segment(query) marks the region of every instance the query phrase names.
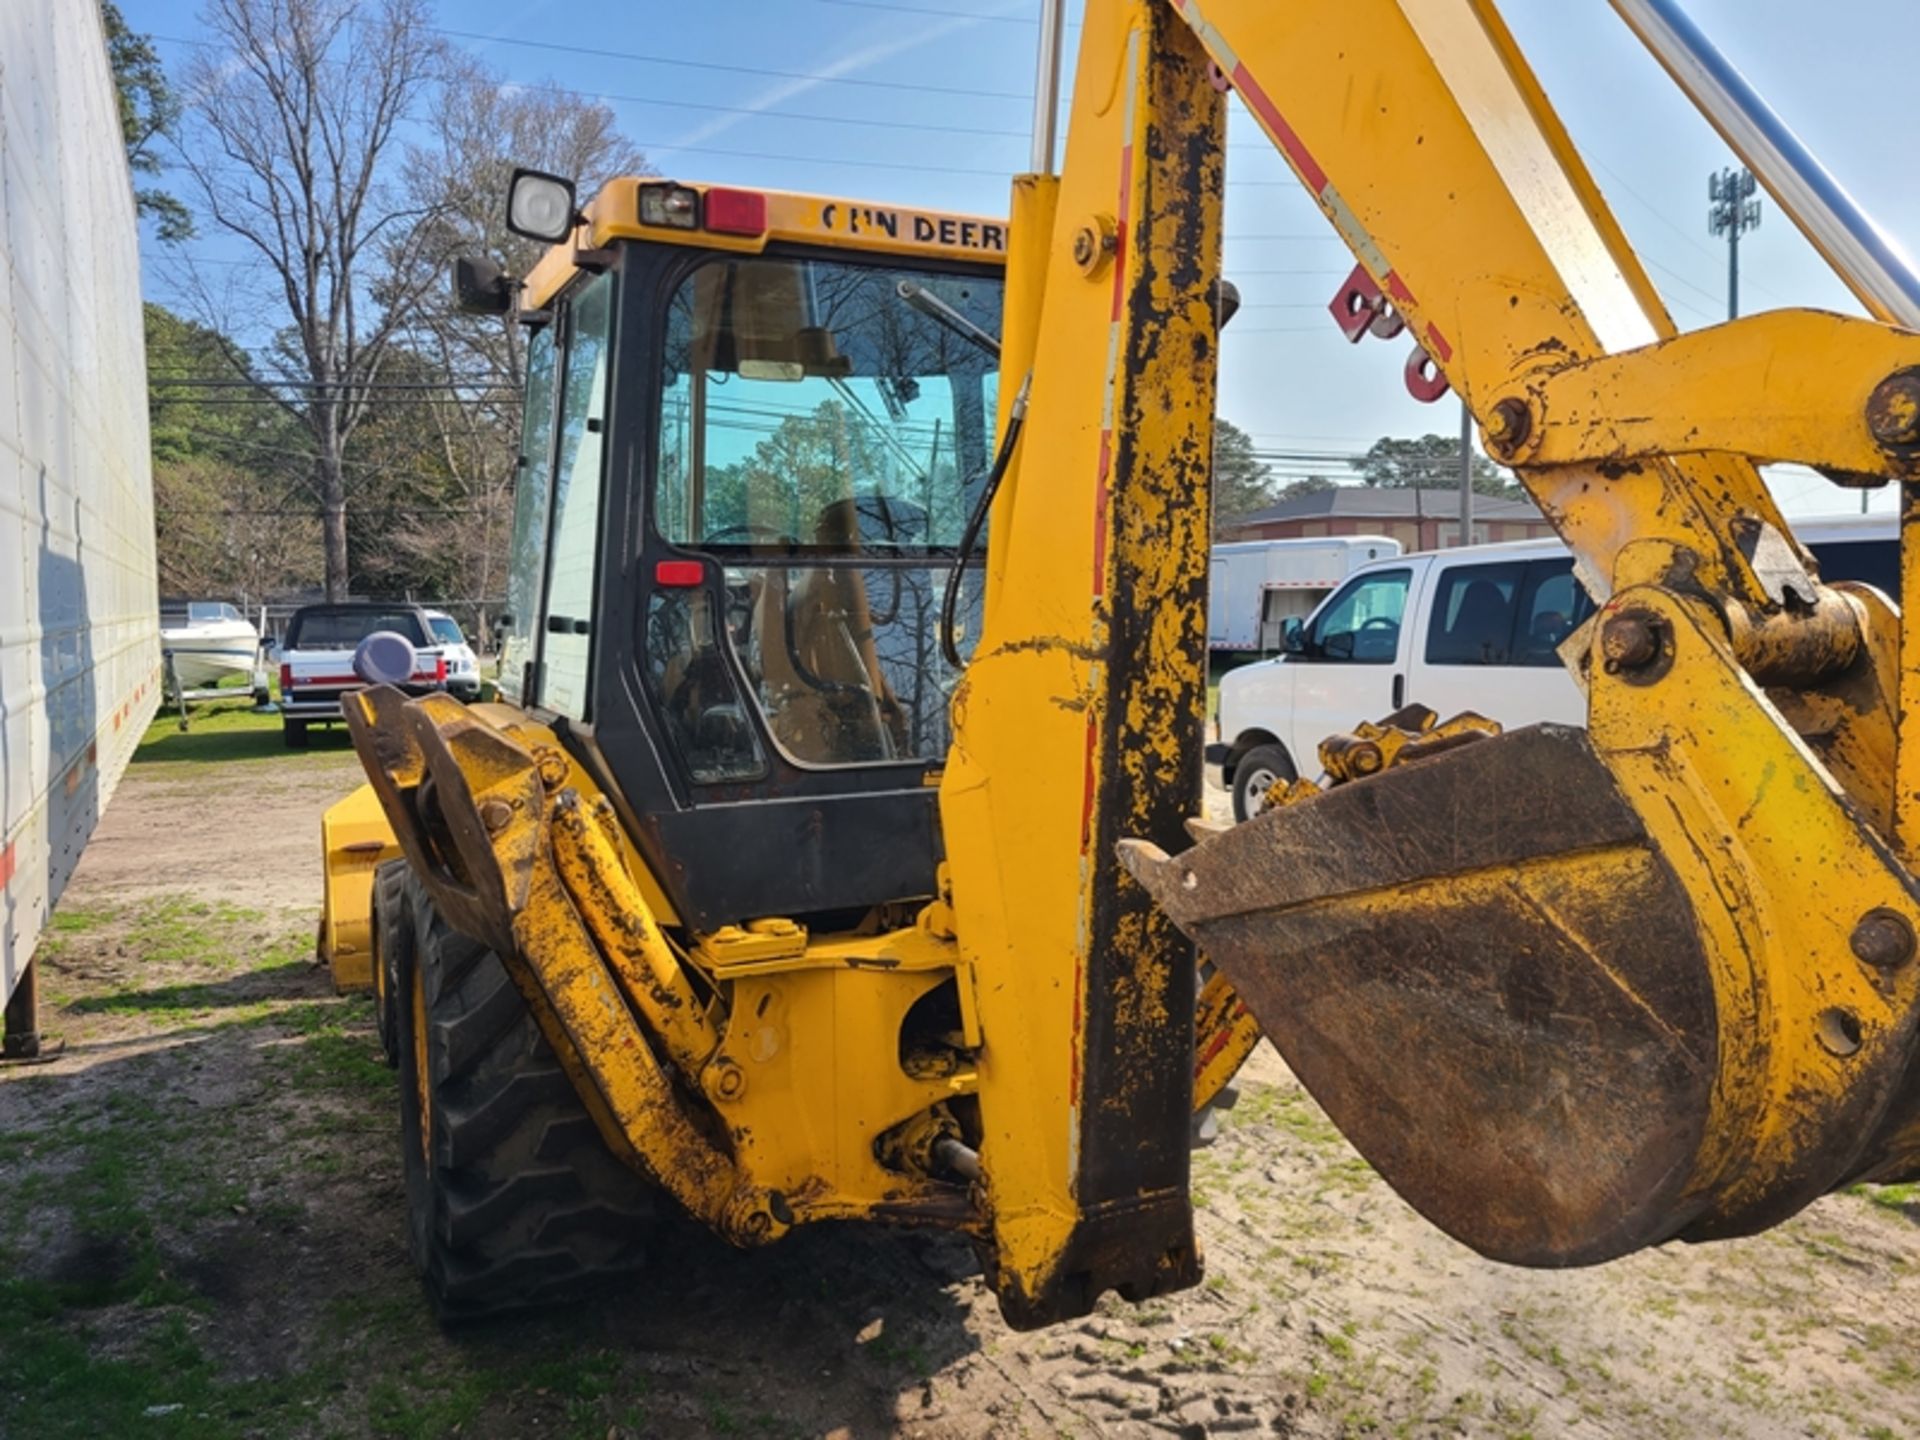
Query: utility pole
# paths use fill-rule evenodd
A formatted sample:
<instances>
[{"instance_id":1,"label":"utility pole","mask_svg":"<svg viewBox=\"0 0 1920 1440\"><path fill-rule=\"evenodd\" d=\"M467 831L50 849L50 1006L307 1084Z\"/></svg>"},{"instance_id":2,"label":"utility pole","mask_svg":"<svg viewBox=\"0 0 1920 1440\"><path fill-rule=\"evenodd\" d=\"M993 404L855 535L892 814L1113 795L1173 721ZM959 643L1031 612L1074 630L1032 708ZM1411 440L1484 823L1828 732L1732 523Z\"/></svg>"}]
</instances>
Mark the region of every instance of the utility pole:
<instances>
[{"instance_id":1,"label":"utility pole","mask_svg":"<svg viewBox=\"0 0 1920 1440\"><path fill-rule=\"evenodd\" d=\"M1472 438L1473 416L1466 402L1462 398L1461 413L1459 500L1460 533L1458 544L1464 546L1472 544L1473 508L1472 463Z\"/></svg>"},{"instance_id":2,"label":"utility pole","mask_svg":"<svg viewBox=\"0 0 1920 1440\"><path fill-rule=\"evenodd\" d=\"M1756 182L1751 170L1727 168L1709 177L1709 227L1711 236L1727 236L1729 247L1729 270L1728 293L1729 319L1738 318L1739 238L1744 231L1758 228L1761 220L1760 202L1756 197Z\"/></svg>"}]
</instances>

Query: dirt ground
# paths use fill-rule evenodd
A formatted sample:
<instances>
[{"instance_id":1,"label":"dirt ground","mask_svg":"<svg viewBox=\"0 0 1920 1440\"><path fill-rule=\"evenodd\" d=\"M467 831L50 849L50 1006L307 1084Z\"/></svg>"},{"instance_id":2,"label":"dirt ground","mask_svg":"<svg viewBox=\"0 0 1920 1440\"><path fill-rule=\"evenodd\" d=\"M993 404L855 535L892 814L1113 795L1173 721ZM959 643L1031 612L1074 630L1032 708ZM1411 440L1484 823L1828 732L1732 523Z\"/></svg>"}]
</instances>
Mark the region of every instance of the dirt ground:
<instances>
[{"instance_id":1,"label":"dirt ground","mask_svg":"<svg viewBox=\"0 0 1920 1440\"><path fill-rule=\"evenodd\" d=\"M685 1224L668 1229L645 1287L534 1319L446 1336L429 1321L405 1257L394 1079L379 1058L366 1002L335 997L309 958L318 891L317 816L356 779L340 741L284 756L270 737L210 764L173 740L131 769L66 897L42 958L46 1027L68 1043L56 1062L0 1073L0 1436L834 1437L1217 1436L1920 1436L1920 1201L1909 1188L1834 1195L1768 1236L1706 1248L1670 1247L1598 1271L1538 1274L1489 1265L1427 1227L1352 1152L1268 1049L1256 1055L1215 1146L1196 1157L1196 1199L1209 1276L1198 1289L1136 1308L1111 1299L1087 1322L1027 1336L1006 1329L962 1244L860 1229L802 1231L763 1255L736 1255Z\"/></svg>"}]
</instances>

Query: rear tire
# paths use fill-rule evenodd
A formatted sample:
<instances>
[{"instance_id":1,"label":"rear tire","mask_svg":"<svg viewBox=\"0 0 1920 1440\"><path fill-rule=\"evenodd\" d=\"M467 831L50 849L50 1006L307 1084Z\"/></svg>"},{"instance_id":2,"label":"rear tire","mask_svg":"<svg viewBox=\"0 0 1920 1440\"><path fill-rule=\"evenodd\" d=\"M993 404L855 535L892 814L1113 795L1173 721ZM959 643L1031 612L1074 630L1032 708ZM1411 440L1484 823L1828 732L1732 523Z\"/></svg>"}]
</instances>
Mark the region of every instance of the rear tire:
<instances>
[{"instance_id":1,"label":"rear tire","mask_svg":"<svg viewBox=\"0 0 1920 1440\"><path fill-rule=\"evenodd\" d=\"M1259 814L1264 807L1264 796L1275 782L1296 780L1297 773L1288 752L1277 743L1257 745L1242 757L1234 769L1232 789L1233 812L1236 820L1243 822Z\"/></svg>"},{"instance_id":2,"label":"rear tire","mask_svg":"<svg viewBox=\"0 0 1920 1440\"><path fill-rule=\"evenodd\" d=\"M406 871L405 902L414 922L413 943L396 983L401 1059L401 1125L411 1251L435 1312L446 1323L483 1318L571 1297L602 1280L641 1269L655 1208L653 1188L612 1155L496 954L449 928L414 875Z\"/></svg>"},{"instance_id":3,"label":"rear tire","mask_svg":"<svg viewBox=\"0 0 1920 1440\"><path fill-rule=\"evenodd\" d=\"M308 747L308 734L306 721L283 720L283 738L286 747L290 749L304 749Z\"/></svg>"},{"instance_id":4,"label":"rear tire","mask_svg":"<svg viewBox=\"0 0 1920 1440\"><path fill-rule=\"evenodd\" d=\"M372 899L372 971L378 1035L389 1067L399 1068L403 1029L400 1014L401 975L408 974L414 941L414 922L407 895L408 867L404 859L386 861L376 868Z\"/></svg>"}]
</instances>

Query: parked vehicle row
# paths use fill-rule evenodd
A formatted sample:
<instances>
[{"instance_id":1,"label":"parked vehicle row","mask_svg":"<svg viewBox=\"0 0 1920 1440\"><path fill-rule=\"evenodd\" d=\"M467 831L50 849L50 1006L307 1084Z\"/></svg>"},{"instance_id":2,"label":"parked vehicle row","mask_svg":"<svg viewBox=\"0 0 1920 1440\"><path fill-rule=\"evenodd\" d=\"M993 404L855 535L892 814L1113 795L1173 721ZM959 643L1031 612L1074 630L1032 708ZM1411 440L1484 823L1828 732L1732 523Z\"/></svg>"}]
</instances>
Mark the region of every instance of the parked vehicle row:
<instances>
[{"instance_id":1,"label":"parked vehicle row","mask_svg":"<svg viewBox=\"0 0 1920 1440\"><path fill-rule=\"evenodd\" d=\"M1207 757L1232 795L1236 819L1256 815L1275 780L1317 775L1320 740L1417 702L1444 718L1469 709L1512 728L1543 722L1584 723L1585 698L1557 655L1558 646L1593 612L1593 602L1574 574L1570 554L1558 540L1534 540L1395 556L1366 566L1284 637L1286 654L1234 670L1220 682L1217 743ZM1895 521L1886 517L1800 522L1794 529L1816 557L1823 579L1867 582L1894 596L1899 590Z\"/></svg>"}]
</instances>

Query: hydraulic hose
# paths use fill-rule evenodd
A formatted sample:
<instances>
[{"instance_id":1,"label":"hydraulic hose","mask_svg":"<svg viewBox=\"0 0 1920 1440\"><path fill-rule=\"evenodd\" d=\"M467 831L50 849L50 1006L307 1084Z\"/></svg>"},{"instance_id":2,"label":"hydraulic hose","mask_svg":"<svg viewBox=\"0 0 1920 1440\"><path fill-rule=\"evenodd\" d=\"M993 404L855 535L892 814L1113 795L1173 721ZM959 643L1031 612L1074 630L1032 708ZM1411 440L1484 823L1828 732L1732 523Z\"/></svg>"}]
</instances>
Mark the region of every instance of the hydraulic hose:
<instances>
[{"instance_id":1,"label":"hydraulic hose","mask_svg":"<svg viewBox=\"0 0 1920 1440\"><path fill-rule=\"evenodd\" d=\"M995 496L1008 468L1024 423L1031 382L1031 371L1022 382L1009 413L1007 428L978 500L960 539L942 600L939 633L942 656L956 672L964 667L955 642L954 626L956 607L964 579L965 568L988 516Z\"/></svg>"}]
</instances>

